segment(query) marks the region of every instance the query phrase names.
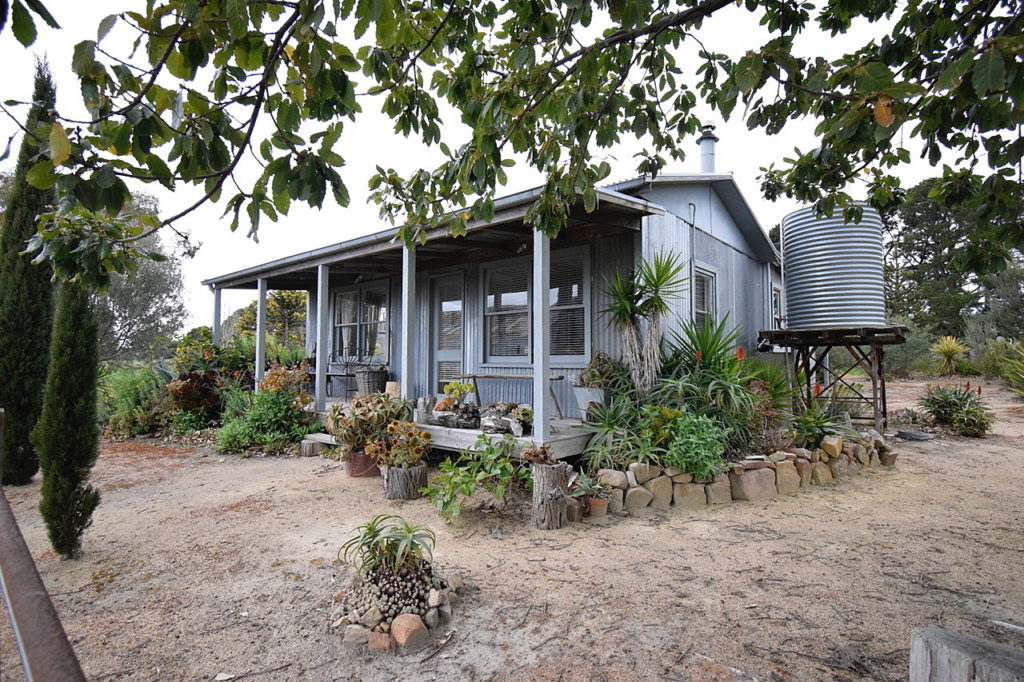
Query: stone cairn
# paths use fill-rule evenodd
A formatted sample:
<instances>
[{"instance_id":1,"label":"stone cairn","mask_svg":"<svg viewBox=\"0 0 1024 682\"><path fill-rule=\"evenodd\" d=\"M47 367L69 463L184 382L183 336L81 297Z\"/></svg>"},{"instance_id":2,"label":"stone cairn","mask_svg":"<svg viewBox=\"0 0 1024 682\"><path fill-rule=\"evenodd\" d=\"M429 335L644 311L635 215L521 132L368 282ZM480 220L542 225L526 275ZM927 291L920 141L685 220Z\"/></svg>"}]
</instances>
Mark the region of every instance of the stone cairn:
<instances>
[{"instance_id":1,"label":"stone cairn","mask_svg":"<svg viewBox=\"0 0 1024 682\"><path fill-rule=\"evenodd\" d=\"M898 454L889 448L880 434L873 429L854 439L846 440L837 436L827 436L815 450L792 448L765 456L753 456L729 464L729 469L712 480L694 480L691 475L674 468L638 463L630 464L627 470L602 469L597 472L596 477L613 488L608 511L615 515L647 508L692 510L736 500L761 501L779 495L791 495L803 488L833 485L837 479L857 474L864 468L894 465ZM569 522L582 520L584 512L583 504L575 499L569 499L567 514Z\"/></svg>"},{"instance_id":2,"label":"stone cairn","mask_svg":"<svg viewBox=\"0 0 1024 682\"><path fill-rule=\"evenodd\" d=\"M397 573L373 569L355 578L350 591L335 594L335 607L330 617L330 629L341 630L343 647L356 650L394 651L403 655L423 649L433 638L430 631L436 631L451 620L455 595L463 584L461 576L454 574L447 578L440 576L428 561L420 561L415 567Z\"/></svg>"},{"instance_id":3,"label":"stone cairn","mask_svg":"<svg viewBox=\"0 0 1024 682\"><path fill-rule=\"evenodd\" d=\"M480 427L480 407L470 403L458 403L446 398L438 401L435 395L418 398L415 409L415 416L416 422L455 428L463 428L474 429Z\"/></svg>"},{"instance_id":4,"label":"stone cairn","mask_svg":"<svg viewBox=\"0 0 1024 682\"><path fill-rule=\"evenodd\" d=\"M484 433L497 434L509 433L516 437L521 437L532 432L532 420L529 416L532 412L532 407L528 404L497 402L486 405L480 412L480 428Z\"/></svg>"}]
</instances>

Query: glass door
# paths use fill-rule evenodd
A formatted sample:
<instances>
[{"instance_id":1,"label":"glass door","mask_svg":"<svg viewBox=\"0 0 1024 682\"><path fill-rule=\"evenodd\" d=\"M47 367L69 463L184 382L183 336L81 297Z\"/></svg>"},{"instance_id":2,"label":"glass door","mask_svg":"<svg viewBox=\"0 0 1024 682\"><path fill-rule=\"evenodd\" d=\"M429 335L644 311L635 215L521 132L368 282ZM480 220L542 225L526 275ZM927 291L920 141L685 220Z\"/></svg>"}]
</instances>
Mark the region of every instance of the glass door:
<instances>
[{"instance_id":1,"label":"glass door","mask_svg":"<svg viewBox=\"0 0 1024 682\"><path fill-rule=\"evenodd\" d=\"M463 285L462 275L439 277L432 281L432 294L431 314L432 322L432 342L431 383L432 391L440 395L445 385L463 373L464 314Z\"/></svg>"}]
</instances>

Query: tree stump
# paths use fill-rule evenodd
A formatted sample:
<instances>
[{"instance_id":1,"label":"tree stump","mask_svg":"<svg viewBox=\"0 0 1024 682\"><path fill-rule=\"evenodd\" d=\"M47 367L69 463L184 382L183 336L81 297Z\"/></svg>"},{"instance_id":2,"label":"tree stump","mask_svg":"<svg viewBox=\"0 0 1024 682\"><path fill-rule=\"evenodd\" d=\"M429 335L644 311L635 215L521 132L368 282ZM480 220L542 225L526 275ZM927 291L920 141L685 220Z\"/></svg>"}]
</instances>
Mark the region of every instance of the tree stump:
<instances>
[{"instance_id":1,"label":"tree stump","mask_svg":"<svg viewBox=\"0 0 1024 682\"><path fill-rule=\"evenodd\" d=\"M323 444L317 441L309 441L303 440L300 445L300 455L303 457L317 457L321 455Z\"/></svg>"},{"instance_id":2,"label":"tree stump","mask_svg":"<svg viewBox=\"0 0 1024 682\"><path fill-rule=\"evenodd\" d=\"M567 524L568 479L571 467L563 462L550 465L532 464L533 488L532 521L535 528L542 530L551 530L560 528Z\"/></svg>"},{"instance_id":3,"label":"tree stump","mask_svg":"<svg viewBox=\"0 0 1024 682\"><path fill-rule=\"evenodd\" d=\"M408 468L396 467L381 467L383 478L383 484L387 499L403 499L408 500L417 499L422 496L421 490L427 486L427 465L423 463L417 466Z\"/></svg>"}]
</instances>

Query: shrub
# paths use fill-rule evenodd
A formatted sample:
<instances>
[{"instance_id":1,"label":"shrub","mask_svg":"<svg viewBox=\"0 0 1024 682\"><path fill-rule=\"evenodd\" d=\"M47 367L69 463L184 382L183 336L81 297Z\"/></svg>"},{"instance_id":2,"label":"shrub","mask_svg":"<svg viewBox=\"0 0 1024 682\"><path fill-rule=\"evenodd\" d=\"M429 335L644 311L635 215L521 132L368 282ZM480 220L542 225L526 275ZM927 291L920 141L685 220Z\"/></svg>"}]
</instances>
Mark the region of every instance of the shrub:
<instances>
[{"instance_id":1,"label":"shrub","mask_svg":"<svg viewBox=\"0 0 1024 682\"><path fill-rule=\"evenodd\" d=\"M820 400L814 400L801 412L793 417L792 427L794 444L800 447L812 449L818 447L825 436L834 435L848 435L852 431L847 427L838 423L828 414L821 404Z\"/></svg>"},{"instance_id":2,"label":"shrub","mask_svg":"<svg viewBox=\"0 0 1024 682\"><path fill-rule=\"evenodd\" d=\"M159 365L139 367L126 367L102 373L98 388L100 422L106 424L105 434L112 437L125 438L160 432L173 420L174 404L167 386L174 376L169 370Z\"/></svg>"},{"instance_id":3,"label":"shrub","mask_svg":"<svg viewBox=\"0 0 1024 682\"><path fill-rule=\"evenodd\" d=\"M334 405L329 409L324 422L326 429L340 445L344 445L356 452L363 452L368 444L384 439L388 425L395 421L400 421L408 417L410 412L409 405L404 399L381 393L374 394L356 395L349 405Z\"/></svg>"},{"instance_id":4,"label":"shrub","mask_svg":"<svg viewBox=\"0 0 1024 682\"><path fill-rule=\"evenodd\" d=\"M342 562L356 565L360 573L365 573L374 569L384 569L393 573L409 568L421 561L429 561L436 542L436 535L426 527L413 525L401 517L393 515L379 515L358 527L351 538L342 545L339 551L339 558Z\"/></svg>"},{"instance_id":5,"label":"shrub","mask_svg":"<svg viewBox=\"0 0 1024 682\"><path fill-rule=\"evenodd\" d=\"M670 428L671 439L660 459L662 465L675 467L693 475L697 480L711 480L721 471L726 445L727 431L706 416L700 415L685 414L672 421Z\"/></svg>"},{"instance_id":6,"label":"shrub","mask_svg":"<svg viewBox=\"0 0 1024 682\"><path fill-rule=\"evenodd\" d=\"M1011 390L1019 396L1024 397L1024 347L1018 346L1014 350L1015 356L1008 357L1004 365L1002 376Z\"/></svg>"},{"instance_id":7,"label":"shrub","mask_svg":"<svg viewBox=\"0 0 1024 682\"><path fill-rule=\"evenodd\" d=\"M929 348L934 339L925 331L916 326L913 321L907 318L893 317L892 324L905 326L909 328L905 343L886 347L885 363L886 373L888 377L908 377L915 374L928 372L930 368Z\"/></svg>"},{"instance_id":8,"label":"shrub","mask_svg":"<svg viewBox=\"0 0 1024 682\"><path fill-rule=\"evenodd\" d=\"M503 501L508 491L514 484L529 481L529 475L521 461L514 457L515 440L507 434L502 439L493 439L482 433L473 448L464 450L456 460L448 458L440 466L440 474L431 481L425 492L446 523L450 523L459 516L466 499L470 497L481 487L493 494L499 501Z\"/></svg>"},{"instance_id":9,"label":"shrub","mask_svg":"<svg viewBox=\"0 0 1024 682\"><path fill-rule=\"evenodd\" d=\"M174 414L172 432L176 435L181 436L190 434L204 429L208 427L210 423L205 413L201 411L197 412L192 412L180 410Z\"/></svg>"},{"instance_id":10,"label":"shrub","mask_svg":"<svg viewBox=\"0 0 1024 682\"><path fill-rule=\"evenodd\" d=\"M175 350L174 367L180 373L213 371L231 375L238 375L252 373L252 360L244 351L240 350L236 344L223 346L219 346L202 339L187 339L179 342Z\"/></svg>"},{"instance_id":11,"label":"shrub","mask_svg":"<svg viewBox=\"0 0 1024 682\"><path fill-rule=\"evenodd\" d=\"M182 372L168 387L174 401L175 408L179 411L202 413L208 418L214 418L220 413L221 403L218 373L212 370L201 371Z\"/></svg>"},{"instance_id":12,"label":"shrub","mask_svg":"<svg viewBox=\"0 0 1024 682\"><path fill-rule=\"evenodd\" d=\"M431 436L429 432L418 428L415 423L406 421L393 421L388 425L384 439L372 442L366 447L366 454L370 455L379 466L407 468L416 466L423 461L430 449Z\"/></svg>"},{"instance_id":13,"label":"shrub","mask_svg":"<svg viewBox=\"0 0 1024 682\"><path fill-rule=\"evenodd\" d=\"M1016 355L1020 352L1017 346L1003 339L988 339L982 344L976 347L973 356L975 366L980 373L989 378L1004 378L1008 364L1013 361Z\"/></svg>"},{"instance_id":14,"label":"shrub","mask_svg":"<svg viewBox=\"0 0 1024 682\"><path fill-rule=\"evenodd\" d=\"M260 385L261 391L269 391L286 394L291 396L296 407L302 408L311 403L313 398L305 389L308 382L308 374L304 365L294 367L284 367L276 366L267 371Z\"/></svg>"},{"instance_id":15,"label":"shrub","mask_svg":"<svg viewBox=\"0 0 1024 682\"><path fill-rule=\"evenodd\" d=\"M930 385L922 398L918 401L920 406L939 424L947 426L958 435L979 438L984 437L994 424L995 418L980 397L980 386L976 391L968 384L962 386Z\"/></svg>"},{"instance_id":16,"label":"shrub","mask_svg":"<svg viewBox=\"0 0 1024 682\"><path fill-rule=\"evenodd\" d=\"M929 349L931 353L937 361L936 369L940 375L951 375L956 373L957 369L957 363L964 359L969 348L956 338L951 336L943 336L936 341Z\"/></svg>"},{"instance_id":17,"label":"shrub","mask_svg":"<svg viewBox=\"0 0 1024 682\"><path fill-rule=\"evenodd\" d=\"M294 397L287 392L259 391L251 396L251 404L245 412L226 421L217 434L217 447L219 451L236 453L256 448L269 452L281 451L289 445L302 439L306 434L314 432L318 427L309 423L309 414L294 405Z\"/></svg>"}]
</instances>

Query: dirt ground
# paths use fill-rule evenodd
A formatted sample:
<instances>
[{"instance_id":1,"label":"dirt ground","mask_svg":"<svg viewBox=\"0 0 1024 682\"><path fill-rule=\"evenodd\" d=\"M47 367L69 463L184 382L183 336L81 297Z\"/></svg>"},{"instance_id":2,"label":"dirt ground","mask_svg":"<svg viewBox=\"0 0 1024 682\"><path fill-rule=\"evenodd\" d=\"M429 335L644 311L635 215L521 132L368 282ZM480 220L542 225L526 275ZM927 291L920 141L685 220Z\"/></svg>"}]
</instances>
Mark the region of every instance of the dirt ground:
<instances>
[{"instance_id":1,"label":"dirt ground","mask_svg":"<svg viewBox=\"0 0 1024 682\"><path fill-rule=\"evenodd\" d=\"M378 479L349 479L338 464L324 459L224 457L204 448L174 447L151 442L106 443L93 477L104 494L80 561L61 561L49 550L37 509L39 484L5 490L90 680L212 680L220 673L255 680L899 680L907 676L910 630L920 626L938 626L1023 647L1024 636L993 621L1024 624L1024 404L1003 389L989 386L985 395L1000 416L994 435L982 441L951 438L901 444L895 470L871 470L829 489L814 489L762 504L736 503L696 513L650 513L545 532L529 529L523 506L502 518L479 511L466 512L458 524L446 528L426 500L400 503L384 500ZM349 573L335 561L337 548L356 525L381 512L395 512L438 531L438 564L465 576L469 585L457 606L451 638L443 649L405 657L356 655L341 648L339 635L327 627L334 594L342 589ZM0 678L21 679L5 619L0 619ZM910 405L924 388L921 382L890 385L893 406Z\"/></svg>"}]
</instances>

